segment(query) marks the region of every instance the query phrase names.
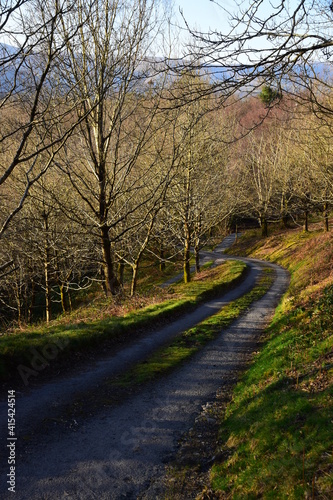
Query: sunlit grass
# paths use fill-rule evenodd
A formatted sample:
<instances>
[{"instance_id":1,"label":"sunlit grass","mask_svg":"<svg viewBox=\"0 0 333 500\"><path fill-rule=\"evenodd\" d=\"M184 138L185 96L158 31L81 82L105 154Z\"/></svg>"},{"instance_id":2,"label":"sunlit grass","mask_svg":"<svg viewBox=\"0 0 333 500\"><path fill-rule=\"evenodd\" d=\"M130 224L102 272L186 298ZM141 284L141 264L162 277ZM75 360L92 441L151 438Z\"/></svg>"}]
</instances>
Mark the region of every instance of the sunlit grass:
<instances>
[{"instance_id":1,"label":"sunlit grass","mask_svg":"<svg viewBox=\"0 0 333 500\"><path fill-rule=\"evenodd\" d=\"M266 268L263 272L263 276L259 279L257 284L252 290L240 298L223 307L220 311L194 327L186 331L179 336L169 345L160 349L143 362L138 364L124 375L117 378L113 383L114 386L120 386L125 387L138 385L151 380L167 372L187 360L207 343L215 338L234 320L244 313L253 302L261 298L269 290L274 278L272 269Z\"/></svg>"},{"instance_id":2,"label":"sunlit grass","mask_svg":"<svg viewBox=\"0 0 333 500\"><path fill-rule=\"evenodd\" d=\"M26 331L3 335L0 338L0 377L5 378L12 374L16 374L18 365L23 363L29 367L36 357L36 350L40 355L45 351L44 358L48 359L48 351L52 358L49 362L54 364L61 359L70 358L73 353L99 347L106 342L116 342L120 339L131 341L131 336L147 329L155 328L160 324L183 313L188 312L204 301L223 293L241 281L245 275L246 267L244 263L236 261L228 261L212 270L206 270L201 273L187 285L181 284L173 285L167 292L168 299L130 312L122 316L107 316L103 315L103 319L92 321L88 320L77 321L73 324L61 321L55 321L48 327L44 326L27 328Z\"/></svg>"},{"instance_id":3,"label":"sunlit grass","mask_svg":"<svg viewBox=\"0 0 333 500\"><path fill-rule=\"evenodd\" d=\"M312 498L333 498L333 288L332 263L333 251L330 235L318 232L293 231L275 236L261 243L251 237L245 243L247 254L284 264L291 272L291 287L277 311L271 326L267 332L267 342L237 386L220 427L220 454L226 458L213 466L211 476L213 489L221 491L229 498L291 498L295 499ZM238 253L242 253L240 241Z\"/></svg>"}]
</instances>

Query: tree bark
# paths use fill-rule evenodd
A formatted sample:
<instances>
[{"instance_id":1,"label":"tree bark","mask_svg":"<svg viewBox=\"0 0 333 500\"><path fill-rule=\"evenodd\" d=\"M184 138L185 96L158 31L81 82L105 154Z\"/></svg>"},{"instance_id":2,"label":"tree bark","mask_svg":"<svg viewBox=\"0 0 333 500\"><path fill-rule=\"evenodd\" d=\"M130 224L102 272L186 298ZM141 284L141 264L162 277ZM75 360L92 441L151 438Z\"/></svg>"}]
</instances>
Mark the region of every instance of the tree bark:
<instances>
[{"instance_id":1,"label":"tree bark","mask_svg":"<svg viewBox=\"0 0 333 500\"><path fill-rule=\"evenodd\" d=\"M188 223L186 222L184 226L185 234L185 239L184 250L183 259L184 279L184 283L188 283L191 281L190 262L190 231Z\"/></svg>"},{"instance_id":2,"label":"tree bark","mask_svg":"<svg viewBox=\"0 0 333 500\"><path fill-rule=\"evenodd\" d=\"M130 293L131 297L133 297L136 291L137 281L139 265L139 261L135 262L132 268L132 276Z\"/></svg>"},{"instance_id":3,"label":"tree bark","mask_svg":"<svg viewBox=\"0 0 333 500\"><path fill-rule=\"evenodd\" d=\"M17 309L17 317L18 325L21 326L22 322L22 301L20 291L20 287L18 283L15 288L16 301Z\"/></svg>"},{"instance_id":4,"label":"tree bark","mask_svg":"<svg viewBox=\"0 0 333 500\"><path fill-rule=\"evenodd\" d=\"M162 244L160 246L160 271L163 272L165 271L166 265L164 259L164 250Z\"/></svg>"},{"instance_id":5,"label":"tree bark","mask_svg":"<svg viewBox=\"0 0 333 500\"><path fill-rule=\"evenodd\" d=\"M107 296L111 294L116 295L119 289L119 283L117 279L114 271L114 267L111 250L111 244L109 236L109 231L106 225L103 225L101 229L102 248L103 262L103 267L105 288L105 292Z\"/></svg>"},{"instance_id":6,"label":"tree bark","mask_svg":"<svg viewBox=\"0 0 333 500\"><path fill-rule=\"evenodd\" d=\"M196 273L199 273L200 271L200 254L199 245L196 244L194 248L195 258L195 267Z\"/></svg>"},{"instance_id":7,"label":"tree bark","mask_svg":"<svg viewBox=\"0 0 333 500\"><path fill-rule=\"evenodd\" d=\"M158 208L156 212L155 213L151 218L147 231L146 236L137 254L137 256L132 267L133 270L131 286L131 296L133 296L136 290L137 280L138 274L139 264L141 260L143 253L147 246L149 242L152 231L157 213L159 209Z\"/></svg>"},{"instance_id":8,"label":"tree bark","mask_svg":"<svg viewBox=\"0 0 333 500\"><path fill-rule=\"evenodd\" d=\"M72 312L72 303L71 294L69 289L67 289L68 302L69 306L69 311Z\"/></svg>"},{"instance_id":9,"label":"tree bark","mask_svg":"<svg viewBox=\"0 0 333 500\"><path fill-rule=\"evenodd\" d=\"M309 228L309 211L306 209L305 208L304 215L305 215L304 226L303 228L305 232L308 232Z\"/></svg>"},{"instance_id":10,"label":"tree bark","mask_svg":"<svg viewBox=\"0 0 333 500\"><path fill-rule=\"evenodd\" d=\"M329 225L328 208L328 204L329 203L325 202L324 207L324 227L326 232L329 232Z\"/></svg>"},{"instance_id":11,"label":"tree bark","mask_svg":"<svg viewBox=\"0 0 333 500\"><path fill-rule=\"evenodd\" d=\"M261 234L264 238L268 237L268 224L266 216L263 216L260 218L261 222Z\"/></svg>"},{"instance_id":12,"label":"tree bark","mask_svg":"<svg viewBox=\"0 0 333 500\"><path fill-rule=\"evenodd\" d=\"M51 298L50 275L50 259L51 261L50 253L49 238L49 234L48 215L45 210L42 215L44 222L44 230L45 234L44 239L44 270L45 292L45 305L46 323L49 323L51 319Z\"/></svg>"},{"instance_id":13,"label":"tree bark","mask_svg":"<svg viewBox=\"0 0 333 500\"><path fill-rule=\"evenodd\" d=\"M285 197L285 195L283 192L281 199L281 206L280 211L282 224L284 228L287 228L288 226L288 203Z\"/></svg>"},{"instance_id":14,"label":"tree bark","mask_svg":"<svg viewBox=\"0 0 333 500\"><path fill-rule=\"evenodd\" d=\"M31 324L32 322L33 315L33 311L35 304L35 282L33 278L31 281L31 288L30 297L31 297L28 308L27 313L27 320L28 324Z\"/></svg>"},{"instance_id":15,"label":"tree bark","mask_svg":"<svg viewBox=\"0 0 333 500\"><path fill-rule=\"evenodd\" d=\"M123 286L124 282L124 273L125 263L123 259L122 258L119 262L118 267L118 279L120 286Z\"/></svg>"},{"instance_id":16,"label":"tree bark","mask_svg":"<svg viewBox=\"0 0 333 500\"><path fill-rule=\"evenodd\" d=\"M59 286L60 290L60 295L62 310L64 314L67 311L65 295L64 285L62 282Z\"/></svg>"}]
</instances>

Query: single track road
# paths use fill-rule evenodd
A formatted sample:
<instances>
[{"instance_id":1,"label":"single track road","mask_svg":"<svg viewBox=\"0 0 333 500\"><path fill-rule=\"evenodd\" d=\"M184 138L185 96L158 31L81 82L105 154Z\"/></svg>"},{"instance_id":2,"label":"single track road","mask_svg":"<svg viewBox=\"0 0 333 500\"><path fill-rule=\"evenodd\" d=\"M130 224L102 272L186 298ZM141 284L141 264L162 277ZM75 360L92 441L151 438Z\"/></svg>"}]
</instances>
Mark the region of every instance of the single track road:
<instances>
[{"instance_id":1,"label":"single track road","mask_svg":"<svg viewBox=\"0 0 333 500\"><path fill-rule=\"evenodd\" d=\"M112 499L163 498L160 486L165 467L175 452L178 440L191 426L205 404L212 400L230 374L240 369L256 347L258 339L271 318L277 305L289 282L288 273L280 267L254 260L242 258L251 270L241 285L220 298L198 307L194 312L147 336L134 345L124 348L113 358L94 363L90 369L71 377L48 383L17 395L16 408L17 443L15 500L70 499L77 500L100 499ZM75 420L65 428L58 423L68 403L78 397L84 402L85 391L98 390L106 378L120 373L190 327L216 312L227 303L251 290L264 265L272 267L276 275L274 283L264 297L252 305L247 312L187 362L163 378L145 385L139 392L111 407L103 407L93 416ZM2 456L0 467L1 480L0 497L4 499L13 498L13 494L8 490L7 477L9 470L7 450ZM1 417L0 438L7 436L6 400L0 405ZM205 258L214 259L217 263L226 258L236 258L222 255L225 246L221 245L213 252L205 253Z\"/></svg>"}]
</instances>

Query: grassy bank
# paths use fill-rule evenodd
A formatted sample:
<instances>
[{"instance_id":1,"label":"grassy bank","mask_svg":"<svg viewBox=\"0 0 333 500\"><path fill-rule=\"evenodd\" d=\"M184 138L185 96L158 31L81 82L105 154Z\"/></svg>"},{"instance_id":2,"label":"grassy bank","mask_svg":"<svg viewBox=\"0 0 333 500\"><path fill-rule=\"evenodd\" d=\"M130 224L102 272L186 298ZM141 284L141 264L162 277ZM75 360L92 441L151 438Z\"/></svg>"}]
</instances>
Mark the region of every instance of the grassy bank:
<instances>
[{"instance_id":1,"label":"grassy bank","mask_svg":"<svg viewBox=\"0 0 333 500\"><path fill-rule=\"evenodd\" d=\"M234 320L244 313L253 302L260 299L268 290L274 280L275 273L271 268L265 268L251 291L240 298L225 306L217 313L177 336L173 341L159 349L143 361L136 364L129 370L124 373L106 380L100 385L98 390L85 391L84 403L81 397L73 401L66 410L66 414L71 419L80 419L87 414L93 414L102 407L116 405L130 395L138 393L145 383L155 381L190 359L193 355L201 349L210 341L214 339Z\"/></svg>"},{"instance_id":2,"label":"grassy bank","mask_svg":"<svg viewBox=\"0 0 333 500\"><path fill-rule=\"evenodd\" d=\"M212 488L224 498L320 498L333 498L333 272L332 268L333 256L332 235L314 230L309 233L294 230L278 233L265 240L260 240L256 233L248 233L233 250L237 254L267 259L284 265L291 271L291 282L289 290L277 311L273 322L267 332L267 342L237 386L231 402L221 423L219 449L219 461L214 464L211 473Z\"/></svg>"},{"instance_id":3,"label":"grassy bank","mask_svg":"<svg viewBox=\"0 0 333 500\"><path fill-rule=\"evenodd\" d=\"M4 380L18 375L25 381L31 376L35 376L49 366L54 366L67 359L74 363L74 356L79 352L84 352L105 346L109 347L120 342L130 341L144 330L155 328L167 319L192 310L199 304L224 292L235 286L245 277L246 267L244 263L233 261L228 261L212 270L206 270L199 274L187 285L177 284L165 291L165 301L162 294L159 302L130 312L124 315L112 316L103 313L102 318L94 321L90 319L93 315L88 307L81 311L81 318L87 318L78 322L78 313L52 322L48 327L44 326L26 329L25 331L2 335L0 339L0 379ZM94 303L91 307L94 311L99 309L98 303ZM76 321L71 324L71 319Z\"/></svg>"},{"instance_id":4,"label":"grassy bank","mask_svg":"<svg viewBox=\"0 0 333 500\"><path fill-rule=\"evenodd\" d=\"M266 268L253 289L245 295L222 308L219 312L211 316L194 327L186 331L169 345L160 349L142 363L139 363L132 369L125 374L113 381L113 386L130 387L141 384L154 379L169 371L188 359L210 341L216 338L221 332L226 327L248 309L253 302L260 299L269 289L274 279L274 273L272 269Z\"/></svg>"}]
</instances>

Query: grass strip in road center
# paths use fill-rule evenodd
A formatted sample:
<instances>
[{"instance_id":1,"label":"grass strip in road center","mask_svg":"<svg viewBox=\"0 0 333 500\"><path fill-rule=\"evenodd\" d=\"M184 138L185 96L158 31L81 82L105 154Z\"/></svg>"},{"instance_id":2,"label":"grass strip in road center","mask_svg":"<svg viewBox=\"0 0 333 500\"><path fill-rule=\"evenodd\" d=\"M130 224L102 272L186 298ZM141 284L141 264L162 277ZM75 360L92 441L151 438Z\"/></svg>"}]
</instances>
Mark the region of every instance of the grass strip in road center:
<instances>
[{"instance_id":1,"label":"grass strip in road center","mask_svg":"<svg viewBox=\"0 0 333 500\"><path fill-rule=\"evenodd\" d=\"M25 378L34 380L45 368L58 370L62 363L73 365L76 359L88 355L88 359L94 358L102 348L113 349L117 347L120 342L123 348L125 342L134 342L137 337L161 326L171 317L176 318L195 309L199 304L216 297L236 286L246 277L247 268L245 263L238 261L227 261L211 270L206 270L199 274L188 284L178 284L168 288L166 300L132 311L122 316L109 315L108 317L91 321L70 322L63 324L62 319L51 322L49 326L36 326L28 327L22 332L10 333L0 336L0 379L10 379L18 378L18 367L23 366Z\"/></svg>"},{"instance_id":2,"label":"grass strip in road center","mask_svg":"<svg viewBox=\"0 0 333 500\"><path fill-rule=\"evenodd\" d=\"M136 386L152 380L164 374L188 359L210 341L216 338L224 328L246 311L253 302L260 299L270 288L274 280L274 271L270 268L264 268L263 272L254 288L247 294L225 306L217 313L181 334L181 335L168 346L162 348L157 351L145 361L138 364L126 373L111 381L113 387L117 386L123 388Z\"/></svg>"},{"instance_id":3,"label":"grass strip in road center","mask_svg":"<svg viewBox=\"0 0 333 500\"><path fill-rule=\"evenodd\" d=\"M135 365L125 373L118 376L107 379L99 386L98 391L85 391L84 396L77 397L66 409L62 414L60 419L65 426L71 425L72 421L80 421L88 416L92 416L104 407L114 406L122 402L125 398L134 394L145 384L161 377L188 360L207 343L215 338L220 334L222 329L226 327L248 309L251 304L264 296L273 283L275 274L271 268L265 267L254 288L247 294L225 306L217 313L195 326L182 333L168 345L161 348L145 360Z\"/></svg>"}]
</instances>

